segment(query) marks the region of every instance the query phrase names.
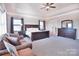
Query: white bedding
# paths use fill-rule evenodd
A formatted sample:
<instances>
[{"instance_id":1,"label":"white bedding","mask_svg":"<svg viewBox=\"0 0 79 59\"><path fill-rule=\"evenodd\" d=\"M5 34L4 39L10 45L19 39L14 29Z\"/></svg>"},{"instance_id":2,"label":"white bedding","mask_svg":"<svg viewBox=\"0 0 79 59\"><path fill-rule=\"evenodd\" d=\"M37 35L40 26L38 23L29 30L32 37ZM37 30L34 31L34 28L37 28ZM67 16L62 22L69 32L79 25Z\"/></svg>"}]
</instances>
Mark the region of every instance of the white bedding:
<instances>
[{"instance_id":1,"label":"white bedding","mask_svg":"<svg viewBox=\"0 0 79 59\"><path fill-rule=\"evenodd\" d=\"M72 56L77 55L75 56L79 55L79 40L75 40L67 38L61 37L53 36L49 38L48 38L35 41L33 41L32 46L33 48L32 49L34 54L38 56Z\"/></svg>"},{"instance_id":2,"label":"white bedding","mask_svg":"<svg viewBox=\"0 0 79 59\"><path fill-rule=\"evenodd\" d=\"M38 28L27 28L26 35L28 35L31 39L31 33L34 32L38 32L39 31Z\"/></svg>"}]
</instances>

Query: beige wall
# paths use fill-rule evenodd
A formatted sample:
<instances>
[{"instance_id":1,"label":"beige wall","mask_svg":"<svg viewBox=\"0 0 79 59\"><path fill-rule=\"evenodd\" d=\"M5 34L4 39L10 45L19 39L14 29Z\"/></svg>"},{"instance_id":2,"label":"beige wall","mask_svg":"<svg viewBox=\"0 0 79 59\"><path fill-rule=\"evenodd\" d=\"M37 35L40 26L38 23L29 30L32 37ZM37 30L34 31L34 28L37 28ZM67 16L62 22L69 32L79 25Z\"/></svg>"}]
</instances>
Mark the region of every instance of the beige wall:
<instances>
[{"instance_id":1,"label":"beige wall","mask_svg":"<svg viewBox=\"0 0 79 59\"><path fill-rule=\"evenodd\" d=\"M57 17L52 18L47 20L46 25L46 29L49 30L50 30L50 34L53 35L57 35L57 28L60 28L61 26L61 21L64 20L73 20L73 27L77 29L77 34L76 38L79 39L79 13L72 13L74 14L64 15Z\"/></svg>"}]
</instances>

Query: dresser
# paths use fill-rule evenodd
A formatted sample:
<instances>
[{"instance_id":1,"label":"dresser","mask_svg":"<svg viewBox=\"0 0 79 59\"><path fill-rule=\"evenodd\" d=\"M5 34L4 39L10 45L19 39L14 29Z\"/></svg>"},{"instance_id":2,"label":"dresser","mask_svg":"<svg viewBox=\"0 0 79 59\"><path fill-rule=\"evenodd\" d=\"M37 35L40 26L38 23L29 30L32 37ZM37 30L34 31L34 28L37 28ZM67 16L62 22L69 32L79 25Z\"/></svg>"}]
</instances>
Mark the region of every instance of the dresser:
<instances>
[{"instance_id":1,"label":"dresser","mask_svg":"<svg viewBox=\"0 0 79 59\"><path fill-rule=\"evenodd\" d=\"M76 39L76 29L70 28L58 28L58 36L66 37L69 38Z\"/></svg>"}]
</instances>

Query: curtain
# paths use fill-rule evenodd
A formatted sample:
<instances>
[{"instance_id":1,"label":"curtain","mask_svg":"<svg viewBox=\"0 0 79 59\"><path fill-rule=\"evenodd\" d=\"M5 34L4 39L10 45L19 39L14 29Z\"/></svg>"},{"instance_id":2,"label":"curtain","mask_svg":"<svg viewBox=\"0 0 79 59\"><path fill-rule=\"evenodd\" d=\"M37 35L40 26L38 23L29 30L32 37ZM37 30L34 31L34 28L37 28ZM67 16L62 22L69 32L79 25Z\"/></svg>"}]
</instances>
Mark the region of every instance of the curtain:
<instances>
[{"instance_id":1,"label":"curtain","mask_svg":"<svg viewBox=\"0 0 79 59\"><path fill-rule=\"evenodd\" d=\"M6 21L6 12L1 12L0 10L0 35L7 33L7 29L6 24L7 26Z\"/></svg>"}]
</instances>

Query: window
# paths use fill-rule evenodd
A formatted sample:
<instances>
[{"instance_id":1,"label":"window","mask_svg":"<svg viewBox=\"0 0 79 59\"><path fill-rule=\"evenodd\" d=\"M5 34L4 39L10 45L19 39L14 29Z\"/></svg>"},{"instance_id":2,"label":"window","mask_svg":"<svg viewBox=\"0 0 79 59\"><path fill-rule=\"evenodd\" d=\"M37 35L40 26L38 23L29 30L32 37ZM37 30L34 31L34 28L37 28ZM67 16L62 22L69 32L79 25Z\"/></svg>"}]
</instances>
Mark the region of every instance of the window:
<instances>
[{"instance_id":1,"label":"window","mask_svg":"<svg viewBox=\"0 0 79 59\"><path fill-rule=\"evenodd\" d=\"M10 32L12 33L22 31L24 31L24 22L23 18L21 19L11 17L11 28Z\"/></svg>"},{"instance_id":2,"label":"window","mask_svg":"<svg viewBox=\"0 0 79 59\"><path fill-rule=\"evenodd\" d=\"M40 21L40 29L44 29L43 21Z\"/></svg>"},{"instance_id":3,"label":"window","mask_svg":"<svg viewBox=\"0 0 79 59\"><path fill-rule=\"evenodd\" d=\"M21 20L14 19L13 22L13 27L14 31L21 31L21 29L22 25Z\"/></svg>"},{"instance_id":4,"label":"window","mask_svg":"<svg viewBox=\"0 0 79 59\"><path fill-rule=\"evenodd\" d=\"M41 30L45 30L45 21L39 21L39 29Z\"/></svg>"},{"instance_id":5,"label":"window","mask_svg":"<svg viewBox=\"0 0 79 59\"><path fill-rule=\"evenodd\" d=\"M6 22L6 12L2 13L0 10L0 35L7 33Z\"/></svg>"}]
</instances>

